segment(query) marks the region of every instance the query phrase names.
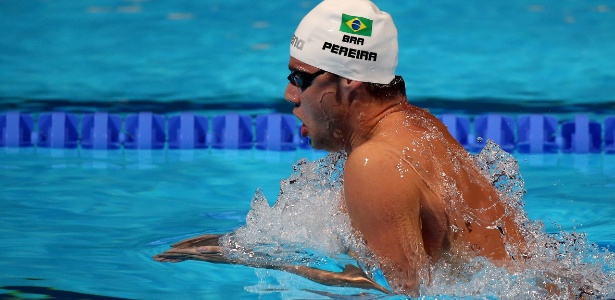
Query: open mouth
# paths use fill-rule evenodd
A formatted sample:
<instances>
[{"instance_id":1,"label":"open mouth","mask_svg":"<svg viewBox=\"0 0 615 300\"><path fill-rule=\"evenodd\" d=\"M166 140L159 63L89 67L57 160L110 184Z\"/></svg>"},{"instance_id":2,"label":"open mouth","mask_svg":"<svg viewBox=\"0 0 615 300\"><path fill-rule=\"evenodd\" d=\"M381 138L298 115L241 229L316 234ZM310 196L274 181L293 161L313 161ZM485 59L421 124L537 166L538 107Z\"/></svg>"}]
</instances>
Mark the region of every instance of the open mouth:
<instances>
[{"instance_id":1,"label":"open mouth","mask_svg":"<svg viewBox=\"0 0 615 300\"><path fill-rule=\"evenodd\" d=\"M308 129L304 122L301 126L300 129L300 133L302 138L303 138L307 137L308 133ZM299 121L303 122L300 117L299 117L295 111L293 111L293 113L299 120ZM299 104L295 104L295 108L299 107Z\"/></svg>"}]
</instances>

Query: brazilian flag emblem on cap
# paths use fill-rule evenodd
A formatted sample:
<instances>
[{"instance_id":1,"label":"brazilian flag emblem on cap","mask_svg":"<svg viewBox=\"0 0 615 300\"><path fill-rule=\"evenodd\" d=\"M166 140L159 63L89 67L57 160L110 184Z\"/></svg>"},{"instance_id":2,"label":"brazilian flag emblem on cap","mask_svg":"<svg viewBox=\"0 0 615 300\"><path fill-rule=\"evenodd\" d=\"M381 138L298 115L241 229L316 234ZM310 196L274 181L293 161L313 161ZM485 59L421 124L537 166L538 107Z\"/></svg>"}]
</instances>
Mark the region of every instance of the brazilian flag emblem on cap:
<instances>
[{"instance_id":1,"label":"brazilian flag emblem on cap","mask_svg":"<svg viewBox=\"0 0 615 300\"><path fill-rule=\"evenodd\" d=\"M343 32L360 35L367 36L371 36L372 32L372 26L373 20L357 16L348 15L346 14L342 14L341 24L340 27L340 31Z\"/></svg>"}]
</instances>

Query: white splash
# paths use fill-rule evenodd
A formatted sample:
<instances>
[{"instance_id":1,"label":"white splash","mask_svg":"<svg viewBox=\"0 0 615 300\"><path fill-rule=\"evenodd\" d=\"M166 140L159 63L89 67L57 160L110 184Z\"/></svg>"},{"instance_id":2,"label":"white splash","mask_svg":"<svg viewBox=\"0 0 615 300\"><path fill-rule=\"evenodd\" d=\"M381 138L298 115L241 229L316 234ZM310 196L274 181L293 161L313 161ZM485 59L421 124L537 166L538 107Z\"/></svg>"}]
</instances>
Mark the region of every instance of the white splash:
<instances>
[{"instance_id":1,"label":"white splash","mask_svg":"<svg viewBox=\"0 0 615 300\"><path fill-rule=\"evenodd\" d=\"M352 236L347 215L341 210L343 165L345 161L345 154L331 154L313 163L303 159L294 164L294 172L288 179L281 181L280 191L276 202L271 208L261 191L257 190L246 218L246 224L224 238L221 242L227 256L255 262L264 262L276 265L280 264L305 263L311 259L305 255L313 251L321 255L333 257L347 252L348 241Z\"/></svg>"},{"instance_id":2,"label":"white splash","mask_svg":"<svg viewBox=\"0 0 615 300\"><path fill-rule=\"evenodd\" d=\"M523 209L524 184L517 163L511 155L501 150L497 144L488 140L484 150L474 158L486 176L491 179L500 192L500 198L506 203L507 213L513 214L532 246L525 261L512 268L499 268L480 256L464 264L450 263L445 259L431 267L431 284L421 286L420 294L423 299L474 297L494 299L556 299L583 296L591 298L615 298L615 258L613 254L588 241L583 233L562 231L555 235L547 234L542 223L529 220ZM302 159L296 163L294 173L287 179L282 181L279 195L276 203L271 207L261 192L257 190L245 225L222 239L221 244L225 250L224 255L257 264L264 263L273 265L292 264L301 264L314 266L332 264L343 265L348 258L344 253L351 249L365 255L370 255L353 235L348 218L342 208L344 154L331 154L312 163ZM547 291L548 286L557 288L557 293ZM369 256L361 264L372 261ZM515 253L516 249L508 249L509 253Z\"/></svg>"}]
</instances>

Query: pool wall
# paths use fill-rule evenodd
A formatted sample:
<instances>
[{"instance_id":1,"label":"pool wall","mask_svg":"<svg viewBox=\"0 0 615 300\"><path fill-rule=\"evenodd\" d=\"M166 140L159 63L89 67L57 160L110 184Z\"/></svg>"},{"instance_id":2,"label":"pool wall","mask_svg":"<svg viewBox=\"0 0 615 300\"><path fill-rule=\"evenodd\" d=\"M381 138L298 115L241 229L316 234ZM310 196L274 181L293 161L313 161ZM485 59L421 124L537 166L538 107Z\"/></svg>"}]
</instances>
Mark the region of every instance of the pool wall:
<instances>
[{"instance_id":1,"label":"pool wall","mask_svg":"<svg viewBox=\"0 0 615 300\"><path fill-rule=\"evenodd\" d=\"M20 147L71 148L79 147L94 149L200 149L204 148L239 149L255 148L264 150L287 151L310 148L308 139L301 137L298 122L293 115L280 113L255 115L232 113L208 116L187 112L167 116L150 112L141 112L124 115L101 112L82 114L63 112L41 113L35 116L17 111L0 113L0 147L12 148ZM539 114L521 115L517 117L495 113L473 116L450 114L444 114L437 116L448 128L451 134L469 151L481 151L487 139L491 139L508 152L531 153L615 153L615 116L606 116L602 122L591 119L588 114L575 114L572 119L560 120L555 115Z\"/></svg>"}]
</instances>

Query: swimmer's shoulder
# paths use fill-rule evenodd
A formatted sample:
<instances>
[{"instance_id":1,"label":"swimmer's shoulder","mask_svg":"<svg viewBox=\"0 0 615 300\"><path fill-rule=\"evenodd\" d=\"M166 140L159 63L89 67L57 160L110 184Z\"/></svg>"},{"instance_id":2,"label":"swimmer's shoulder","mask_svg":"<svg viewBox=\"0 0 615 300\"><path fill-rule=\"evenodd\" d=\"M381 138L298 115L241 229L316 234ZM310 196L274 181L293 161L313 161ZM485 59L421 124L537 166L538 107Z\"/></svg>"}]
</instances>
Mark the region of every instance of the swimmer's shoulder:
<instances>
[{"instance_id":1,"label":"swimmer's shoulder","mask_svg":"<svg viewBox=\"0 0 615 300\"><path fill-rule=\"evenodd\" d=\"M371 140L362 144L351 152L348 157L346 164L349 165L363 165L385 166L396 161L400 157L396 153L394 146L384 141L378 140Z\"/></svg>"},{"instance_id":2,"label":"swimmer's shoulder","mask_svg":"<svg viewBox=\"0 0 615 300\"><path fill-rule=\"evenodd\" d=\"M403 156L403 149L384 141L375 140L366 142L352 151L348 156L345 167L345 178L352 177L367 177L374 181L378 181L384 184L390 184L394 182L407 182L403 185L409 188L408 181L420 178L416 173L415 169L408 166L407 162Z\"/></svg>"}]
</instances>

